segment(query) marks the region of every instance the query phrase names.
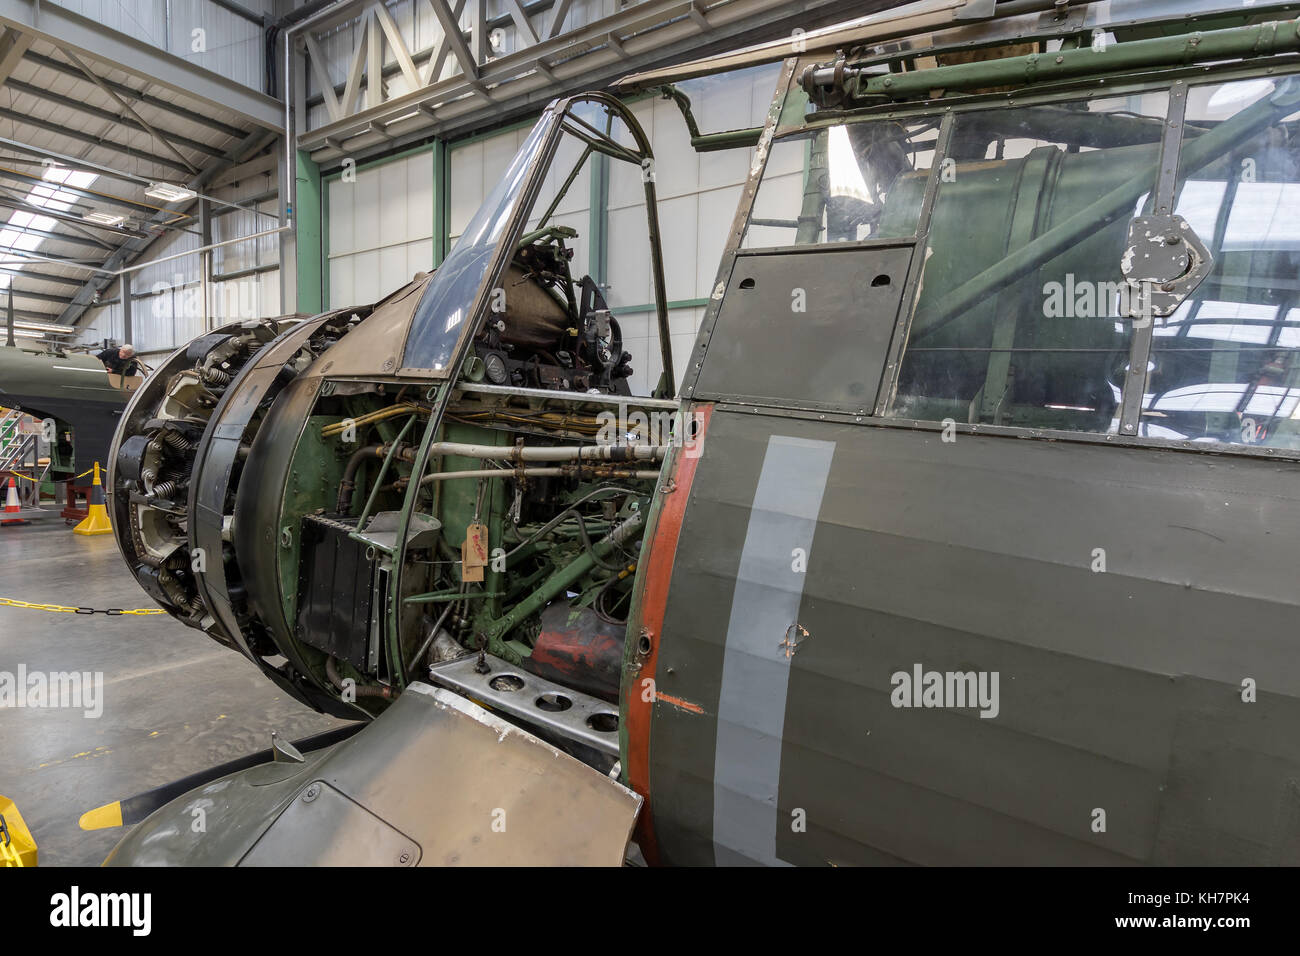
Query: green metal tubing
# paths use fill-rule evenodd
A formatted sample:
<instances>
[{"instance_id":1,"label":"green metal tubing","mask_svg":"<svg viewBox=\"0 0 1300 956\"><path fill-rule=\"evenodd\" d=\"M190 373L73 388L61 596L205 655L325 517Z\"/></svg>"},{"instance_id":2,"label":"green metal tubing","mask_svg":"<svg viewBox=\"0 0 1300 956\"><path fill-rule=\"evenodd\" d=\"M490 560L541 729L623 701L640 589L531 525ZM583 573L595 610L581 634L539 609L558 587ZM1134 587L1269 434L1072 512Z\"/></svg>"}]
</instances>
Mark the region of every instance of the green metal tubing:
<instances>
[{"instance_id":1,"label":"green metal tubing","mask_svg":"<svg viewBox=\"0 0 1300 956\"><path fill-rule=\"evenodd\" d=\"M804 191L796 236L796 244L803 246L816 242L821 231L822 221L826 206L825 177L829 162L828 153L829 134L825 129L815 134L810 144L808 174L805 178Z\"/></svg>"},{"instance_id":2,"label":"green metal tubing","mask_svg":"<svg viewBox=\"0 0 1300 956\"><path fill-rule=\"evenodd\" d=\"M569 190L589 158L593 153L592 148L588 145L569 173L565 181L557 191L552 201L545 211L537 220L543 228L550 223L555 211L567 194ZM522 247L524 239L519 243Z\"/></svg>"},{"instance_id":3,"label":"green metal tubing","mask_svg":"<svg viewBox=\"0 0 1300 956\"><path fill-rule=\"evenodd\" d=\"M641 314L655 312L657 308L657 303L646 303L646 304L612 307L609 312L616 317L631 314ZM696 299L675 300L667 302L667 309L670 311L691 308L706 308L710 303L709 298L698 298Z\"/></svg>"},{"instance_id":4,"label":"green metal tubing","mask_svg":"<svg viewBox=\"0 0 1300 956\"><path fill-rule=\"evenodd\" d=\"M592 154L593 158L589 184L589 273L595 283L603 291L608 280L608 207L610 176L610 159L602 154Z\"/></svg>"},{"instance_id":5,"label":"green metal tubing","mask_svg":"<svg viewBox=\"0 0 1300 956\"><path fill-rule=\"evenodd\" d=\"M446 603L461 600L472 600L490 598L500 598L506 596L505 592L463 592L457 591L430 592L425 594L413 595L404 599L406 604L429 604Z\"/></svg>"},{"instance_id":6,"label":"green metal tubing","mask_svg":"<svg viewBox=\"0 0 1300 956\"><path fill-rule=\"evenodd\" d=\"M854 99L928 97L931 91L993 87L1039 83L1080 78L1091 78L1100 74L1129 72L1153 67L1174 66L1291 51L1300 47L1300 20L1287 20L1183 35L1110 44L1101 49L1092 47L948 66L905 73L867 77L864 73L852 79Z\"/></svg>"},{"instance_id":7,"label":"green metal tubing","mask_svg":"<svg viewBox=\"0 0 1300 956\"><path fill-rule=\"evenodd\" d=\"M417 508L420 492L419 481L410 480L399 516L395 548L383 613L390 659L399 678L399 690L405 689L408 670L402 659L400 648L400 612L403 605L401 591L402 572L407 550L407 537L412 517ZM430 417L418 451L412 462L411 478L418 476L427 465L433 436L441 429L443 415L446 409L445 394L439 390L434 412ZM433 400L433 387L428 397Z\"/></svg>"},{"instance_id":8,"label":"green metal tubing","mask_svg":"<svg viewBox=\"0 0 1300 956\"><path fill-rule=\"evenodd\" d=\"M707 152L741 148L748 148L757 146L763 132L762 128L746 128L748 129L733 130L704 134L691 137L691 145L698 152Z\"/></svg>"},{"instance_id":9,"label":"green metal tubing","mask_svg":"<svg viewBox=\"0 0 1300 956\"><path fill-rule=\"evenodd\" d=\"M668 84L661 88L661 94L664 98L672 100L677 106L686 124L692 147L698 152L705 152L757 146L763 131L762 127L706 133L701 133L693 113L692 105L689 97L675 86Z\"/></svg>"},{"instance_id":10,"label":"green metal tubing","mask_svg":"<svg viewBox=\"0 0 1300 956\"><path fill-rule=\"evenodd\" d=\"M372 484L371 490L356 526L359 532L364 529L366 520L370 514L383 480L389 470L392 459L415 420L416 416L411 414L397 435L389 444L389 448L382 465ZM358 537L355 533L351 537Z\"/></svg>"},{"instance_id":11,"label":"green metal tubing","mask_svg":"<svg viewBox=\"0 0 1300 956\"><path fill-rule=\"evenodd\" d=\"M598 557L603 558L619 546L636 539L644 529L644 514L640 510L609 534L550 577L540 588L502 617L483 628L483 632L489 641L497 640L516 626L529 615L543 608L593 568Z\"/></svg>"}]
</instances>

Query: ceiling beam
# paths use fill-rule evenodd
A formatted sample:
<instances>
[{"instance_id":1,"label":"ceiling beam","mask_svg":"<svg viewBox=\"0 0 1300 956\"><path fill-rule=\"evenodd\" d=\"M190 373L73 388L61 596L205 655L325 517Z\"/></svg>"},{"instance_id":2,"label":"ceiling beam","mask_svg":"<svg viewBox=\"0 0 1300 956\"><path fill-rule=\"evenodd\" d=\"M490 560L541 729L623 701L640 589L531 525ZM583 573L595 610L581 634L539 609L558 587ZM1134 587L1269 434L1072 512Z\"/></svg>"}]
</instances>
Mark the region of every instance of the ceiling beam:
<instances>
[{"instance_id":1,"label":"ceiling beam","mask_svg":"<svg viewBox=\"0 0 1300 956\"><path fill-rule=\"evenodd\" d=\"M214 208L209 216L214 219L234 213L243 212L256 212L256 206L279 196L279 188L272 188L255 195L244 197L239 201L250 208L241 208L229 206Z\"/></svg>"},{"instance_id":2,"label":"ceiling beam","mask_svg":"<svg viewBox=\"0 0 1300 956\"><path fill-rule=\"evenodd\" d=\"M226 168L250 159L276 138L276 133L264 132L236 146L221 161L215 161L185 185L189 188L200 192ZM59 322L73 326L108 286L117 281L118 276L97 274L91 277L73 297L67 308L59 315ZM143 235L125 243L104 262L103 269L111 272L132 264L160 237L155 235ZM171 204L156 213L150 225L167 225L170 217L184 216L187 210L197 205L198 199Z\"/></svg>"},{"instance_id":3,"label":"ceiling beam","mask_svg":"<svg viewBox=\"0 0 1300 956\"><path fill-rule=\"evenodd\" d=\"M210 0L215 4L258 26L264 26L267 18L261 14L242 5L232 0Z\"/></svg>"},{"instance_id":4,"label":"ceiling beam","mask_svg":"<svg viewBox=\"0 0 1300 956\"><path fill-rule=\"evenodd\" d=\"M0 166L0 178L7 179L33 185L39 185L54 188L82 198L92 203L112 205L130 210L138 215L142 214L151 215L158 211L157 207L64 184L54 183L41 177Z\"/></svg>"},{"instance_id":5,"label":"ceiling beam","mask_svg":"<svg viewBox=\"0 0 1300 956\"><path fill-rule=\"evenodd\" d=\"M127 157L184 173L189 173L188 167L177 162L121 143L69 128L64 125L47 120L37 118L24 113L6 108L0 108L0 116L17 123L59 135L90 145L106 149Z\"/></svg>"},{"instance_id":6,"label":"ceiling beam","mask_svg":"<svg viewBox=\"0 0 1300 956\"><path fill-rule=\"evenodd\" d=\"M473 76L454 75L390 99L377 108L367 108L309 130L298 130L297 147L309 151L314 161L326 165L345 153L358 159L388 151L430 135L452 138L484 126L535 113L551 99L581 89L599 89L635 70L745 44L747 38L780 35L795 27L811 28L842 19L845 14L883 9L889 0L733 0L704 8L691 0L648 0L622 8L615 13L484 63ZM493 99L490 107L471 95L485 92ZM706 19L709 29L706 35L692 12ZM376 135L372 123L382 124L386 136ZM615 46L607 42L611 34L620 38Z\"/></svg>"},{"instance_id":7,"label":"ceiling beam","mask_svg":"<svg viewBox=\"0 0 1300 956\"><path fill-rule=\"evenodd\" d=\"M212 189L219 189L258 176L269 175L278 179L279 169L279 157L273 152L261 157L256 158L238 166L226 169L209 184Z\"/></svg>"},{"instance_id":8,"label":"ceiling beam","mask_svg":"<svg viewBox=\"0 0 1300 956\"><path fill-rule=\"evenodd\" d=\"M47 302L62 306L66 306L70 300L70 297L66 295L61 296L54 294L21 289L14 285L12 285L13 293L15 299L26 299L34 301Z\"/></svg>"},{"instance_id":9,"label":"ceiling beam","mask_svg":"<svg viewBox=\"0 0 1300 956\"><path fill-rule=\"evenodd\" d=\"M184 120L236 137L248 136L247 130L218 121L173 102L156 97L142 90L138 90L105 78L105 84L119 94L151 108L166 112ZM29 50L23 58L29 63L46 68L74 79L81 79L81 72L70 64Z\"/></svg>"},{"instance_id":10,"label":"ceiling beam","mask_svg":"<svg viewBox=\"0 0 1300 956\"><path fill-rule=\"evenodd\" d=\"M80 287L84 280L78 278L63 276L56 276L32 271L24 266L21 270L0 267L0 274L21 278L29 279L67 286Z\"/></svg>"},{"instance_id":11,"label":"ceiling beam","mask_svg":"<svg viewBox=\"0 0 1300 956\"><path fill-rule=\"evenodd\" d=\"M15 308L14 313L16 319L35 321L45 323L55 324L55 313L43 311L24 310ZM21 296L15 289L15 299ZM0 314L3 314L5 310L0 306ZM65 334L63 333L53 333L56 334Z\"/></svg>"},{"instance_id":12,"label":"ceiling beam","mask_svg":"<svg viewBox=\"0 0 1300 956\"><path fill-rule=\"evenodd\" d=\"M90 172L112 181L147 186L154 180L137 174L102 165L86 159L68 155L42 147L35 146L0 136L0 148L53 160L59 165ZM108 191L106 187L95 191L87 191L87 195L107 201ZM46 166L46 163L34 164L27 160L0 158L1 162ZM157 211L157 206L140 202L139 207L151 214ZM125 233L132 236L137 234L135 230L116 227L106 227L118 232ZM232 205L226 201L210 196L201 197L222 205ZM165 225L176 226L189 217L178 217ZM218 159L224 163L228 154L222 154ZM86 227L105 228L88 222ZM77 204L77 208L91 208Z\"/></svg>"},{"instance_id":13,"label":"ceiling beam","mask_svg":"<svg viewBox=\"0 0 1300 956\"><path fill-rule=\"evenodd\" d=\"M107 96L114 101L170 153L179 160L190 173L196 173L200 170L183 154L175 146L166 135L156 129L145 120L120 96L105 85L100 77L94 72L71 50L60 48L60 52L64 54L73 64L79 68L88 80ZM117 117L115 121L121 124L122 118Z\"/></svg>"},{"instance_id":14,"label":"ceiling beam","mask_svg":"<svg viewBox=\"0 0 1300 956\"><path fill-rule=\"evenodd\" d=\"M441 36L437 45L408 53L414 61L422 61L425 65L419 69L420 81L416 86L424 86L431 82L430 78L440 76L447 56L450 51L450 44L445 36ZM521 6L526 16L542 16L556 6L556 0L535 0ZM485 28L489 33L496 28L508 26L513 20L509 13L486 20ZM386 79L402 73L402 65L396 59L391 63L384 64L381 75ZM324 90L307 96L306 104L309 108L321 105L325 102ZM562 29L563 19L572 0L561 0L559 21L552 24L557 31ZM459 23L466 0L456 0L452 5L453 19ZM344 88L343 84L335 84L332 88L335 95L341 95ZM311 30L302 37L310 43L312 39ZM395 48L394 56L401 56ZM468 35L462 30L462 36Z\"/></svg>"},{"instance_id":15,"label":"ceiling beam","mask_svg":"<svg viewBox=\"0 0 1300 956\"><path fill-rule=\"evenodd\" d=\"M107 258L95 259L80 258L73 256L52 255L33 251L11 248L0 252L0 262L11 260L18 260L59 265L64 265L84 271L100 270Z\"/></svg>"},{"instance_id":16,"label":"ceiling beam","mask_svg":"<svg viewBox=\"0 0 1300 956\"><path fill-rule=\"evenodd\" d=\"M57 105L94 118L147 132L150 130L135 120L91 105L81 100L10 78L5 85L15 92L35 97L43 101ZM193 139L168 131L167 137L173 143L215 158L224 155L225 151Z\"/></svg>"},{"instance_id":17,"label":"ceiling beam","mask_svg":"<svg viewBox=\"0 0 1300 956\"><path fill-rule=\"evenodd\" d=\"M0 23L61 48L69 48L111 67L153 82L216 109L233 111L248 123L272 130L282 129L282 104L275 99L233 80L166 52L136 37L107 28L102 24L52 3L40 3L36 0L0 0Z\"/></svg>"},{"instance_id":18,"label":"ceiling beam","mask_svg":"<svg viewBox=\"0 0 1300 956\"><path fill-rule=\"evenodd\" d=\"M6 29L3 36L0 40L0 82L7 82L21 61L33 42L33 38L29 35L20 33L11 29Z\"/></svg>"},{"instance_id":19,"label":"ceiling beam","mask_svg":"<svg viewBox=\"0 0 1300 956\"><path fill-rule=\"evenodd\" d=\"M67 233L55 232L28 226L24 227L15 225L10 228L39 236L44 239L112 251L116 247L91 237L72 235ZM0 228L11 227L7 220L0 224ZM0 245L0 258L4 253L4 247ZM0 199L0 205L5 204Z\"/></svg>"},{"instance_id":20,"label":"ceiling beam","mask_svg":"<svg viewBox=\"0 0 1300 956\"><path fill-rule=\"evenodd\" d=\"M572 0L560 0L553 12L546 33L546 40L555 39L563 32L566 19Z\"/></svg>"},{"instance_id":21,"label":"ceiling beam","mask_svg":"<svg viewBox=\"0 0 1300 956\"><path fill-rule=\"evenodd\" d=\"M479 73L478 64L467 43L461 30L445 0L428 0L442 29L446 41L450 44L452 52L460 65L464 76L470 81L476 80ZM430 79L436 80L436 76Z\"/></svg>"}]
</instances>

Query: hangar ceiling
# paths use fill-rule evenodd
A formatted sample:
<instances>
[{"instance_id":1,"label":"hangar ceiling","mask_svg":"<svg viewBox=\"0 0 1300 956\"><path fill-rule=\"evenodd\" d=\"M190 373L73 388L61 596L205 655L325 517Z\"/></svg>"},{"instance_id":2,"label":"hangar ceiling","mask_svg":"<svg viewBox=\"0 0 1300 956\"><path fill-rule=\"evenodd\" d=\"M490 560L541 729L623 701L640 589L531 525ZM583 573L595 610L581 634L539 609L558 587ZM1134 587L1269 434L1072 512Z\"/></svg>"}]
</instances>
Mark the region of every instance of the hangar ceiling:
<instances>
[{"instance_id":1,"label":"hangar ceiling","mask_svg":"<svg viewBox=\"0 0 1300 956\"><path fill-rule=\"evenodd\" d=\"M186 231L209 243L212 219L234 208L249 209L275 192L231 205L213 195L249 170L275 174L280 139L322 164L379 155L433 136L453 138L533 113L554 96L606 84L627 73L881 9L891 1L647 0L584 7L580 0L418 0L406 5L366 0L299 4L284 18L259 15L230 0L213 0L275 39L277 30L293 38L289 70L291 112L282 101L50 2L0 0L0 315L11 292L20 335L67 341L87 309L119 298L122 282L158 240ZM266 67L270 85L284 69L284 42ZM268 230L281 224L264 217Z\"/></svg>"},{"instance_id":2,"label":"hangar ceiling","mask_svg":"<svg viewBox=\"0 0 1300 956\"><path fill-rule=\"evenodd\" d=\"M295 105L296 145L324 166L346 155L357 160L432 135L453 138L539 110L552 98L585 89L598 89L628 73L784 35L790 35L897 5L897 0L712 0L646 0L616 4L614 13L596 18L571 0L424 0L415 4L409 19L398 25L387 5L376 0L336 4L292 28L298 69L290 71ZM415 49L413 34L428 42Z\"/></svg>"},{"instance_id":3,"label":"hangar ceiling","mask_svg":"<svg viewBox=\"0 0 1300 956\"><path fill-rule=\"evenodd\" d=\"M117 292L116 271L129 266L156 240L182 230L201 234L200 197L275 141L279 101L55 6L0 0L0 315L12 288L18 335L64 338L88 307Z\"/></svg>"}]
</instances>

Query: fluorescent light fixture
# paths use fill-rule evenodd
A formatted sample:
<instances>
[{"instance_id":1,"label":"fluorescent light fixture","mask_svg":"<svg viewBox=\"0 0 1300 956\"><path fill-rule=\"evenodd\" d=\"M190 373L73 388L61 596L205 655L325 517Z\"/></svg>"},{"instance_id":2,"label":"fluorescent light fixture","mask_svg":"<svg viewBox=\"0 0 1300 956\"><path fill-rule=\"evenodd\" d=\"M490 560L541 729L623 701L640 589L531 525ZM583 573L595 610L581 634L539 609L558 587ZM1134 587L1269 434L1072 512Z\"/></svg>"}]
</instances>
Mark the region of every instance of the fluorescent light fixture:
<instances>
[{"instance_id":1,"label":"fluorescent light fixture","mask_svg":"<svg viewBox=\"0 0 1300 956\"><path fill-rule=\"evenodd\" d=\"M145 192L147 196L169 202L173 202L195 198L197 194L195 191L182 186L164 182L150 184Z\"/></svg>"},{"instance_id":2,"label":"fluorescent light fixture","mask_svg":"<svg viewBox=\"0 0 1300 956\"><path fill-rule=\"evenodd\" d=\"M59 334L67 334L76 331L74 327L66 325L48 324L19 319L15 319L14 323L16 328L34 331L47 332ZM0 305L0 325L4 320L4 308Z\"/></svg>"},{"instance_id":3,"label":"fluorescent light fixture","mask_svg":"<svg viewBox=\"0 0 1300 956\"><path fill-rule=\"evenodd\" d=\"M82 216L86 222L107 226L116 226L125 220L125 215L117 215L100 212L94 212Z\"/></svg>"},{"instance_id":4,"label":"fluorescent light fixture","mask_svg":"<svg viewBox=\"0 0 1300 956\"><path fill-rule=\"evenodd\" d=\"M45 338L45 334L41 332L27 331L21 330L16 328L13 334L17 338L40 339Z\"/></svg>"}]
</instances>

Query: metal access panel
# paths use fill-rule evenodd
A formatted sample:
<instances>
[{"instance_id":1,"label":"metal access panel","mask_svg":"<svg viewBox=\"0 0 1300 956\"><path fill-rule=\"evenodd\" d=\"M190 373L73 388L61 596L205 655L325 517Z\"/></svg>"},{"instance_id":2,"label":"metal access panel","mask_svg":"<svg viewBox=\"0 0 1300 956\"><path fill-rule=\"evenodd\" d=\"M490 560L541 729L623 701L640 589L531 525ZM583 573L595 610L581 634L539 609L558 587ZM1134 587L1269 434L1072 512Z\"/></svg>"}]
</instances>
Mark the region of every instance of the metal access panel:
<instances>
[{"instance_id":1,"label":"metal access panel","mask_svg":"<svg viewBox=\"0 0 1300 956\"><path fill-rule=\"evenodd\" d=\"M352 526L327 518L310 515L302 520L298 611L296 631L297 640L347 662L361 672L374 672L368 653L371 637L372 595L377 573L374 549L349 537Z\"/></svg>"},{"instance_id":2,"label":"metal access panel","mask_svg":"<svg viewBox=\"0 0 1300 956\"><path fill-rule=\"evenodd\" d=\"M240 866L417 866L422 852L419 844L330 785L315 781L287 807L274 824L240 862ZM338 834L342 839L322 842L315 837L323 833Z\"/></svg>"},{"instance_id":3,"label":"metal access panel","mask_svg":"<svg viewBox=\"0 0 1300 956\"><path fill-rule=\"evenodd\" d=\"M294 797L243 856L240 865L460 866L617 866L622 864L643 797L530 733L452 691L414 681L372 724L339 746L313 769L309 779L293 780ZM283 793L257 794L266 788L248 787L236 793L260 802L283 799ZM241 808L246 818L255 812L249 807Z\"/></svg>"},{"instance_id":4,"label":"metal access panel","mask_svg":"<svg viewBox=\"0 0 1300 956\"><path fill-rule=\"evenodd\" d=\"M737 256L705 355L694 397L832 409L869 414L874 406L908 276L914 246L912 244L754 254Z\"/></svg>"}]
</instances>

